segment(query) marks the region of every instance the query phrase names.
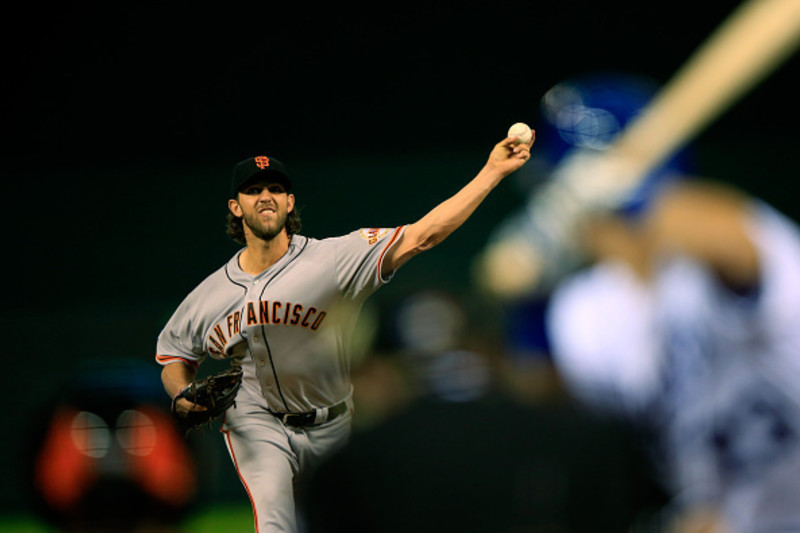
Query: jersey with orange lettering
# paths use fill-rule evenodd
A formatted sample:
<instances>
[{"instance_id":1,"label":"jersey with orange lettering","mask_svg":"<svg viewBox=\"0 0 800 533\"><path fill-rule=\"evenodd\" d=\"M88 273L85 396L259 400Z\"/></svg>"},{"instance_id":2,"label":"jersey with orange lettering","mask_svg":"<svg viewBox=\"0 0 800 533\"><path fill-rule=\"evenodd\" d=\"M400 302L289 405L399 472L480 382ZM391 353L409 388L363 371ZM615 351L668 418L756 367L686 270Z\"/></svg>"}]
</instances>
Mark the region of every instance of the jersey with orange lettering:
<instances>
[{"instance_id":1,"label":"jersey with orange lettering","mask_svg":"<svg viewBox=\"0 0 800 533\"><path fill-rule=\"evenodd\" d=\"M364 228L339 237L316 239L292 234L288 250L276 263L257 275L247 274L240 266L240 250L221 268L201 282L179 306L158 337L156 361L163 365L183 363L196 368L208 357L231 360L243 368L243 380L233 406L227 409L221 428L229 454L252 504L258 531L297 531L293 489L306 472L349 441L353 408L350 368L355 330L360 309L367 298L392 277L381 275L385 254L401 237L405 226L394 228Z\"/></svg>"},{"instance_id":2,"label":"jersey with orange lettering","mask_svg":"<svg viewBox=\"0 0 800 533\"><path fill-rule=\"evenodd\" d=\"M389 279L383 279L380 272L383 255L401 233L404 227L390 229L361 229L344 236L319 240L297 235L293 236L288 252L276 263L258 275L246 274L239 266L240 250L220 269L207 278L186 297L158 336L156 360L163 365L178 361L196 367L208 356L217 359L233 358L243 367L244 375L240 396L246 396L256 404L274 413L305 413L337 404L350 396L350 340L361 307L366 298Z\"/></svg>"}]
</instances>

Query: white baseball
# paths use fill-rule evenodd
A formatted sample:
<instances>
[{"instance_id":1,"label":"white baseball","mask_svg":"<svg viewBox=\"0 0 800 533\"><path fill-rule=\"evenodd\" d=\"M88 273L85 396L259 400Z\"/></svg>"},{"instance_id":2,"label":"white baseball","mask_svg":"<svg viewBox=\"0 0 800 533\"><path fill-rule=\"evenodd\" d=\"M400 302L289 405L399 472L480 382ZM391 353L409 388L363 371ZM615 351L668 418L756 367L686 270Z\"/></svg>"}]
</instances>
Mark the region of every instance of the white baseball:
<instances>
[{"instance_id":1,"label":"white baseball","mask_svg":"<svg viewBox=\"0 0 800 533\"><path fill-rule=\"evenodd\" d=\"M508 136L517 136L519 143L527 144L531 142L532 138L532 130L527 124L520 122L514 124L509 128L508 132Z\"/></svg>"}]
</instances>

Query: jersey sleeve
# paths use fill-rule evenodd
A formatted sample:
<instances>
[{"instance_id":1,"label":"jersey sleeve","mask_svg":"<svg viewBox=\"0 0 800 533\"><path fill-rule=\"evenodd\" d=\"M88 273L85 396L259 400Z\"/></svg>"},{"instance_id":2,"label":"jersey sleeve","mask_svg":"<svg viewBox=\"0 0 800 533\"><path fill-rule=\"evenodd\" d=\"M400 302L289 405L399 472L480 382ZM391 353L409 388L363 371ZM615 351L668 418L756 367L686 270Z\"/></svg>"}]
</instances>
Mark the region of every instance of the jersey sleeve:
<instances>
[{"instance_id":1,"label":"jersey sleeve","mask_svg":"<svg viewBox=\"0 0 800 533\"><path fill-rule=\"evenodd\" d=\"M657 388L659 358L654 329L655 325L651 305L646 292L621 265L605 265L580 273L567 281L552 295L546 317L546 326L554 362L573 393L589 404L624 414L635 414L645 407Z\"/></svg>"},{"instance_id":2,"label":"jersey sleeve","mask_svg":"<svg viewBox=\"0 0 800 533\"><path fill-rule=\"evenodd\" d=\"M352 232L338 239L336 245L336 270L337 282L344 292L350 299L355 300L366 298L381 286L389 282L393 276L384 277L381 272L383 260L387 252L398 240L406 226L401 226L396 228L363 228Z\"/></svg>"},{"instance_id":3,"label":"jersey sleeve","mask_svg":"<svg viewBox=\"0 0 800 533\"><path fill-rule=\"evenodd\" d=\"M202 336L194 325L195 321L191 312L191 295L179 306L158 336L156 348L156 362L161 365L165 365L177 362L182 362L193 367L197 367L207 357L203 347Z\"/></svg>"},{"instance_id":4,"label":"jersey sleeve","mask_svg":"<svg viewBox=\"0 0 800 533\"><path fill-rule=\"evenodd\" d=\"M750 231L759 253L761 276L757 305L746 308L751 312L744 316L745 323L758 330L759 338L771 348L761 351L762 357L770 357L778 376L800 376L800 333L800 291L800 230L794 222L765 204L760 204L754 210L755 215L750 222Z\"/></svg>"}]
</instances>

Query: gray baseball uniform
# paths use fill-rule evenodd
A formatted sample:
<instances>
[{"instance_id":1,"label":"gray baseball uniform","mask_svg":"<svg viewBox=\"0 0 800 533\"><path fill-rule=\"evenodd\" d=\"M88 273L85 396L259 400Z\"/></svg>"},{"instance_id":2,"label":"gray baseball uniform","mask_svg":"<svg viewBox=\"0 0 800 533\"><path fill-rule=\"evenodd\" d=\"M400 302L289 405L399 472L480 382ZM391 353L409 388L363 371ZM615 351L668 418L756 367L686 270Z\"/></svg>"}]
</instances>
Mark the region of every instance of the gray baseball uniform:
<instances>
[{"instance_id":1,"label":"gray baseball uniform","mask_svg":"<svg viewBox=\"0 0 800 533\"><path fill-rule=\"evenodd\" d=\"M244 272L239 265L240 251L192 291L180 305L158 337L156 361L163 365L180 362L197 367L208 355L216 359L235 358L243 367L244 377L235 408L228 409L223 428L229 452L253 505L257 532L297 530L292 489L295 476L347 441L352 413L352 388L350 380L350 341L362 304L368 296L389 280L380 275L383 256L403 232L403 226L396 228L364 228L340 237L318 240L294 234L287 252L280 260L256 276Z\"/></svg>"}]
</instances>

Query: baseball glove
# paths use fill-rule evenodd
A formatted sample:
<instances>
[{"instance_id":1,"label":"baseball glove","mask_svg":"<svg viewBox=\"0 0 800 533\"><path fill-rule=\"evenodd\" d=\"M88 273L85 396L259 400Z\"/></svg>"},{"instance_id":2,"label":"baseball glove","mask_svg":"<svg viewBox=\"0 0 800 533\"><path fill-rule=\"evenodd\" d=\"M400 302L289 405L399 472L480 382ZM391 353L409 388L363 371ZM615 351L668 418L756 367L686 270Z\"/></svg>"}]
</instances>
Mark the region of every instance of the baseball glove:
<instances>
[{"instance_id":1,"label":"baseball glove","mask_svg":"<svg viewBox=\"0 0 800 533\"><path fill-rule=\"evenodd\" d=\"M242 380L242 368L237 366L207 377L194 381L179 391L172 400L171 410L185 431L189 431L222 416L229 407L235 404L235 399ZM190 411L185 414L177 412L176 407L177 401L181 398L185 398L194 404L206 407L204 411Z\"/></svg>"}]
</instances>

